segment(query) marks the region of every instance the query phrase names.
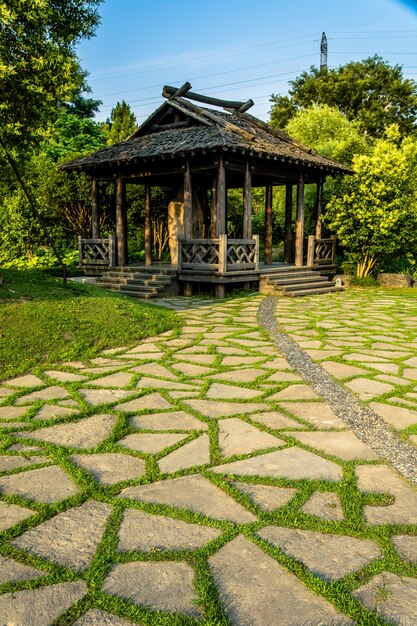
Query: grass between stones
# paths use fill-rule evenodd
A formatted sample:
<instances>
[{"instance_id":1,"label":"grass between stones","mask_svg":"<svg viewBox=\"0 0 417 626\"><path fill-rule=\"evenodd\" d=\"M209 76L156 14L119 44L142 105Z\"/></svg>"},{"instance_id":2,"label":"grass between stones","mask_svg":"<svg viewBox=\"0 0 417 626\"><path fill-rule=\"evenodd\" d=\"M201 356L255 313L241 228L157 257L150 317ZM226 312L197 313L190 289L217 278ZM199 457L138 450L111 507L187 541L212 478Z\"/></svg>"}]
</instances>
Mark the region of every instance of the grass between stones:
<instances>
[{"instance_id":1,"label":"grass between stones","mask_svg":"<svg viewBox=\"0 0 417 626\"><path fill-rule=\"evenodd\" d=\"M89 586L89 593L58 618L52 626L67 626L93 607L121 616L135 623L151 626L195 626L201 622L184 615L170 615L103 592L102 586L112 566L123 563L177 561L187 562L195 573L195 589L204 612L203 623L209 626L226 626L230 623L223 608L207 559L238 534L242 534L299 578L307 588L327 599L340 611L364 626L382 626L385 622L353 597L351 592L380 572L387 571L403 576L417 577L417 566L401 560L390 541L393 534L417 535L417 525L367 526L362 515L364 505L387 505L393 500L389 495L364 493L358 490L355 469L362 461L346 461L303 444L285 433L292 428L274 429L256 421L256 413L232 415L286 442L277 450L295 445L336 463L343 469L342 481L275 478L270 477L221 475L210 472L210 467L268 453L272 448L260 449L249 454L237 454L223 458L218 439L219 421L208 418L186 404L185 400L173 398L167 390L150 388L137 389L136 385L142 374L137 373L125 388L133 393L126 400L147 395L155 390L172 405L171 411L185 411L207 425L210 442L211 464L203 467L198 465L166 475L161 474L156 461L201 435L200 431L185 432L179 429L171 429L163 432L187 434L186 439L155 454L149 454L125 448L118 444L121 439L139 431L129 423L132 416L156 413L161 410L123 411L114 409L116 402L92 407L78 391L82 388L91 388L88 383L108 374L89 375L88 382L59 383L77 403L78 415L50 420L37 420L35 416L43 402L33 403L21 421L27 429L16 432L16 426L1 432L0 455L8 456L7 446L16 443L37 445L41 450L31 453L15 453L27 458L30 454L45 455L45 463L33 467L40 467L53 463L64 469L81 492L55 504L43 504L13 495L1 495L0 501L14 503L33 510L34 515L0 534L0 553L44 571L46 576L32 580L0 585L0 594L25 589L33 589L58 582L85 580ZM94 557L87 571L79 573L13 546L10 541L24 532L90 499L109 504L112 509ZM257 531L269 525L368 539L375 542L381 548L382 556L356 572L348 574L342 580L327 582L315 575L301 563L257 535ZM162 479L199 474L256 516L256 522L239 524L208 517L183 508L116 497L124 487L155 483ZM118 551L118 533L126 508L220 529L222 534L198 550ZM30 434L40 428L55 425L76 423L82 418L102 413L113 415L117 419L111 433L97 446L81 449L34 440ZM146 473L138 478L123 481L108 487L100 485L90 473L77 466L69 457L73 454L92 454L104 452L116 452L146 460ZM267 513L235 485L234 479L250 484L294 488L297 492L286 505ZM344 521L326 521L302 511L302 507L315 492L338 493L344 513ZM290 385L287 381L274 383L269 390L258 387L276 370L264 369L262 374L252 383L221 382L245 389L260 389L260 397L242 402L242 409L247 403L268 401L268 397ZM210 308L226 314L226 325L237 326L236 315L243 313L251 301L239 300ZM190 377L175 369L174 355L178 348L169 349L158 362L178 377L178 383L190 383ZM289 417L304 430L316 430L311 423L296 416L275 401L268 410L276 410ZM233 372L236 368L223 366L215 345L209 345L207 354L216 354L216 360L210 365L214 373ZM246 354L262 358L255 368L280 355L267 354L253 342L253 347L245 346ZM247 324L222 343L233 347L233 339L259 330L255 324ZM192 377L200 396L204 397L209 385L209 374ZM183 347L198 346L203 334L199 333L185 342ZM19 389L3 401L2 406L12 405L15 399L24 393ZM32 467L26 467L0 472L0 476L23 473ZM206 318L194 317L208 324L208 331L220 322L211 320L209 311ZM130 372L133 364L129 363L111 370ZM59 406L59 400L51 400L50 406ZM136 359L135 365L152 362ZM149 429L140 429L139 433L156 432ZM56 384L54 380L44 377L47 383ZM308 321L313 330L316 323ZM35 390L25 388L25 394ZM225 406L233 400L223 400Z\"/></svg>"},{"instance_id":2,"label":"grass between stones","mask_svg":"<svg viewBox=\"0 0 417 626\"><path fill-rule=\"evenodd\" d=\"M95 356L104 348L127 345L146 337L152 336L177 326L177 319L172 312L151 306L117 294L112 294L91 286L70 282L65 287L61 279L50 277L39 271L1 270L5 280L0 291L0 378L11 377L50 363L81 358L85 359Z\"/></svg>"}]
</instances>

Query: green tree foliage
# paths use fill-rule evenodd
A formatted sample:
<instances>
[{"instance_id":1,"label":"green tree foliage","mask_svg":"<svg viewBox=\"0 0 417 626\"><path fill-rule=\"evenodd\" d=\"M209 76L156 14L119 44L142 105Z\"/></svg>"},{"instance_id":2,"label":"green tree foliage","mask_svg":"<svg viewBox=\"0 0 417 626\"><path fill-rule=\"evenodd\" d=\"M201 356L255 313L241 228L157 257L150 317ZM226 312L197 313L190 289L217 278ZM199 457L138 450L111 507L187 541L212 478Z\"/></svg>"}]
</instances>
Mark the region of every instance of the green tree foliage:
<instances>
[{"instance_id":1,"label":"green tree foliage","mask_svg":"<svg viewBox=\"0 0 417 626\"><path fill-rule=\"evenodd\" d=\"M124 140L132 134L137 128L136 118L129 106L124 100L120 103L118 102L111 112L110 118L107 119L105 124L103 124L103 130L106 136L108 145L112 145Z\"/></svg>"},{"instance_id":2,"label":"green tree foliage","mask_svg":"<svg viewBox=\"0 0 417 626\"><path fill-rule=\"evenodd\" d=\"M347 250L350 260L356 264L358 277L368 276L380 263L389 258L417 252L417 190L415 184L417 172L417 141L410 136L401 140L398 127L392 125L387 131L385 138L377 140L370 154L356 155L353 160L354 176L346 176L340 183L338 193L333 196L328 203L324 220L330 229L337 234L339 241Z\"/></svg>"},{"instance_id":3,"label":"green tree foliage","mask_svg":"<svg viewBox=\"0 0 417 626\"><path fill-rule=\"evenodd\" d=\"M94 152L105 146L105 137L100 126L93 120L86 117L81 117L74 113L69 112L64 108L59 114L57 119L52 128L50 136L43 146L43 148L48 156L55 161L64 160L68 160L73 157Z\"/></svg>"},{"instance_id":4,"label":"green tree foliage","mask_svg":"<svg viewBox=\"0 0 417 626\"><path fill-rule=\"evenodd\" d=\"M403 78L401 65L391 66L379 56L376 55L359 62L351 62L336 69L320 70L313 66L290 83L289 96L271 95L271 124L279 128L285 128L289 121L298 111L308 108L313 104L326 105L336 108L350 120L356 120L362 129L373 137L382 137L387 127L393 123L397 123L402 136L415 130L417 115L417 87L415 81Z\"/></svg>"},{"instance_id":5,"label":"green tree foliage","mask_svg":"<svg viewBox=\"0 0 417 626\"><path fill-rule=\"evenodd\" d=\"M81 39L91 37L99 20L96 8L102 0L0 0L0 126L4 138L9 146L25 146L40 138L41 132L55 116L58 104L68 101L81 87L84 80L84 76L75 53L75 46Z\"/></svg>"},{"instance_id":6,"label":"green tree foliage","mask_svg":"<svg viewBox=\"0 0 417 626\"><path fill-rule=\"evenodd\" d=\"M351 121L335 107L314 104L307 109L298 111L287 124L286 131L289 135L296 138L319 154L345 164L350 165L355 154L366 153L369 149L369 144L355 121Z\"/></svg>"}]
</instances>

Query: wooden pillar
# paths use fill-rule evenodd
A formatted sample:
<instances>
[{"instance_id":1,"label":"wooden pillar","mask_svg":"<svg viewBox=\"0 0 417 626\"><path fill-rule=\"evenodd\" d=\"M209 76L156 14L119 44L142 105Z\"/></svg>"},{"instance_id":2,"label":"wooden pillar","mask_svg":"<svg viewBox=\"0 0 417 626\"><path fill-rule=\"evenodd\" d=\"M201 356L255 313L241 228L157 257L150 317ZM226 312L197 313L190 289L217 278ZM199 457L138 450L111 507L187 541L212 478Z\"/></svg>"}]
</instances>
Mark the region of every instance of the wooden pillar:
<instances>
[{"instance_id":1,"label":"wooden pillar","mask_svg":"<svg viewBox=\"0 0 417 626\"><path fill-rule=\"evenodd\" d=\"M295 266L303 266L303 249L304 227L304 175L302 170L297 185L297 196L296 219L295 248Z\"/></svg>"},{"instance_id":2,"label":"wooden pillar","mask_svg":"<svg viewBox=\"0 0 417 626\"><path fill-rule=\"evenodd\" d=\"M117 264L119 267L128 263L127 249L126 204L126 192L125 181L121 178L116 178L116 227L117 249Z\"/></svg>"},{"instance_id":3,"label":"wooden pillar","mask_svg":"<svg viewBox=\"0 0 417 626\"><path fill-rule=\"evenodd\" d=\"M95 239L100 237L99 215L98 192L98 181L95 177L92 180L92 186L91 190L92 192L91 198L92 204L92 238Z\"/></svg>"},{"instance_id":4,"label":"wooden pillar","mask_svg":"<svg viewBox=\"0 0 417 626\"><path fill-rule=\"evenodd\" d=\"M293 261L292 254L292 214L293 210L292 203L292 184L287 182L286 187L285 210L285 222L284 245L284 257L285 263L289 264Z\"/></svg>"},{"instance_id":5,"label":"wooden pillar","mask_svg":"<svg viewBox=\"0 0 417 626\"><path fill-rule=\"evenodd\" d=\"M145 233L144 231L145 239L145 265L148 266L152 265L152 251L151 228L151 187L148 183L145 187Z\"/></svg>"},{"instance_id":6,"label":"wooden pillar","mask_svg":"<svg viewBox=\"0 0 417 626\"><path fill-rule=\"evenodd\" d=\"M250 239L252 236L252 196L251 173L248 161L246 164L244 176L243 195L243 239Z\"/></svg>"},{"instance_id":7,"label":"wooden pillar","mask_svg":"<svg viewBox=\"0 0 417 626\"><path fill-rule=\"evenodd\" d=\"M217 173L213 178L211 190L210 216L210 229L208 232L208 238L215 238L217 231Z\"/></svg>"},{"instance_id":8,"label":"wooden pillar","mask_svg":"<svg viewBox=\"0 0 417 626\"><path fill-rule=\"evenodd\" d=\"M322 239L322 223L321 218L322 212L323 190L323 180L321 177L320 180L317 184L316 207L316 234L315 232L316 239Z\"/></svg>"},{"instance_id":9,"label":"wooden pillar","mask_svg":"<svg viewBox=\"0 0 417 626\"><path fill-rule=\"evenodd\" d=\"M211 236L216 238L221 234L226 234L226 175L223 157L223 155L220 155L216 184L216 226Z\"/></svg>"},{"instance_id":10,"label":"wooden pillar","mask_svg":"<svg viewBox=\"0 0 417 626\"><path fill-rule=\"evenodd\" d=\"M264 257L265 264L272 264L272 208L273 190L272 185L267 185L265 189L265 248Z\"/></svg>"},{"instance_id":11,"label":"wooden pillar","mask_svg":"<svg viewBox=\"0 0 417 626\"><path fill-rule=\"evenodd\" d=\"M191 173L188 160L184 174L184 236L187 240L192 238L192 182Z\"/></svg>"}]
</instances>

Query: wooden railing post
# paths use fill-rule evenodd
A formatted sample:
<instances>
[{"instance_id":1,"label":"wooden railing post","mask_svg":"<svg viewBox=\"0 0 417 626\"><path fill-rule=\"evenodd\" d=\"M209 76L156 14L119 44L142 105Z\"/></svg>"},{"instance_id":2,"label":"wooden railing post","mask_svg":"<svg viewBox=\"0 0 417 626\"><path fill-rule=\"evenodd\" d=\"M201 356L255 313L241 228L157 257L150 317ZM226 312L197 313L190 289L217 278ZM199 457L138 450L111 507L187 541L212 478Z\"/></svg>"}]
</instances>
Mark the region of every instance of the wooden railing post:
<instances>
[{"instance_id":1,"label":"wooden railing post","mask_svg":"<svg viewBox=\"0 0 417 626\"><path fill-rule=\"evenodd\" d=\"M182 236L178 237L177 246L178 250L177 251L177 264L178 270L181 270L182 268Z\"/></svg>"},{"instance_id":2,"label":"wooden railing post","mask_svg":"<svg viewBox=\"0 0 417 626\"><path fill-rule=\"evenodd\" d=\"M307 266L311 267L314 265L315 247L316 238L315 235L309 235L308 240L307 264Z\"/></svg>"},{"instance_id":3,"label":"wooden railing post","mask_svg":"<svg viewBox=\"0 0 417 626\"><path fill-rule=\"evenodd\" d=\"M254 260L255 268L254 268L257 272L259 269L259 235L255 234L257 235L253 235L252 238L254 240L255 246L255 251Z\"/></svg>"},{"instance_id":4,"label":"wooden railing post","mask_svg":"<svg viewBox=\"0 0 417 626\"><path fill-rule=\"evenodd\" d=\"M78 242L79 260L79 265L82 266L83 256L83 252L82 237L80 236L78 236Z\"/></svg>"},{"instance_id":5,"label":"wooden railing post","mask_svg":"<svg viewBox=\"0 0 417 626\"><path fill-rule=\"evenodd\" d=\"M116 261L116 239L115 235L110 235L109 238L109 266L111 267L115 267Z\"/></svg>"},{"instance_id":6,"label":"wooden railing post","mask_svg":"<svg viewBox=\"0 0 417 626\"><path fill-rule=\"evenodd\" d=\"M330 238L333 240L332 243L332 254L331 263L334 264L335 264L336 256L336 235L332 235Z\"/></svg>"},{"instance_id":7,"label":"wooden railing post","mask_svg":"<svg viewBox=\"0 0 417 626\"><path fill-rule=\"evenodd\" d=\"M223 273L227 272L227 234L219 234L219 272Z\"/></svg>"}]
</instances>

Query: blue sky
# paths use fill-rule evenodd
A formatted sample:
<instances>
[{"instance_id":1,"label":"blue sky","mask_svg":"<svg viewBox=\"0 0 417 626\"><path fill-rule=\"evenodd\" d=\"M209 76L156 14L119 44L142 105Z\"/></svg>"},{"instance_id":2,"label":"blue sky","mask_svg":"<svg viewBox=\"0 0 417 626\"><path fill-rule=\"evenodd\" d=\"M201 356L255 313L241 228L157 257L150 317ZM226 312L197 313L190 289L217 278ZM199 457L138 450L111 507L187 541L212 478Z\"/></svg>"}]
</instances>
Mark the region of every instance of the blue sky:
<instances>
[{"instance_id":1,"label":"blue sky","mask_svg":"<svg viewBox=\"0 0 417 626\"><path fill-rule=\"evenodd\" d=\"M417 0L351 0L347 3L330 0L212 0L208 2L184 0L107 0L100 6L101 22L96 37L78 46L78 52L82 65L90 74L88 81L94 97L104 101L97 118L103 120L108 117L113 106L123 99L129 102L140 124L160 103L163 84L179 85L189 79L195 90L212 96L244 101L251 97L256 101L251 113L267 121L270 106L269 99L271 93L287 94L289 81L313 64L318 65L321 33L325 30L328 40L328 65L334 67L378 53L391 63L403 65L405 77L417 79Z\"/></svg>"}]
</instances>

